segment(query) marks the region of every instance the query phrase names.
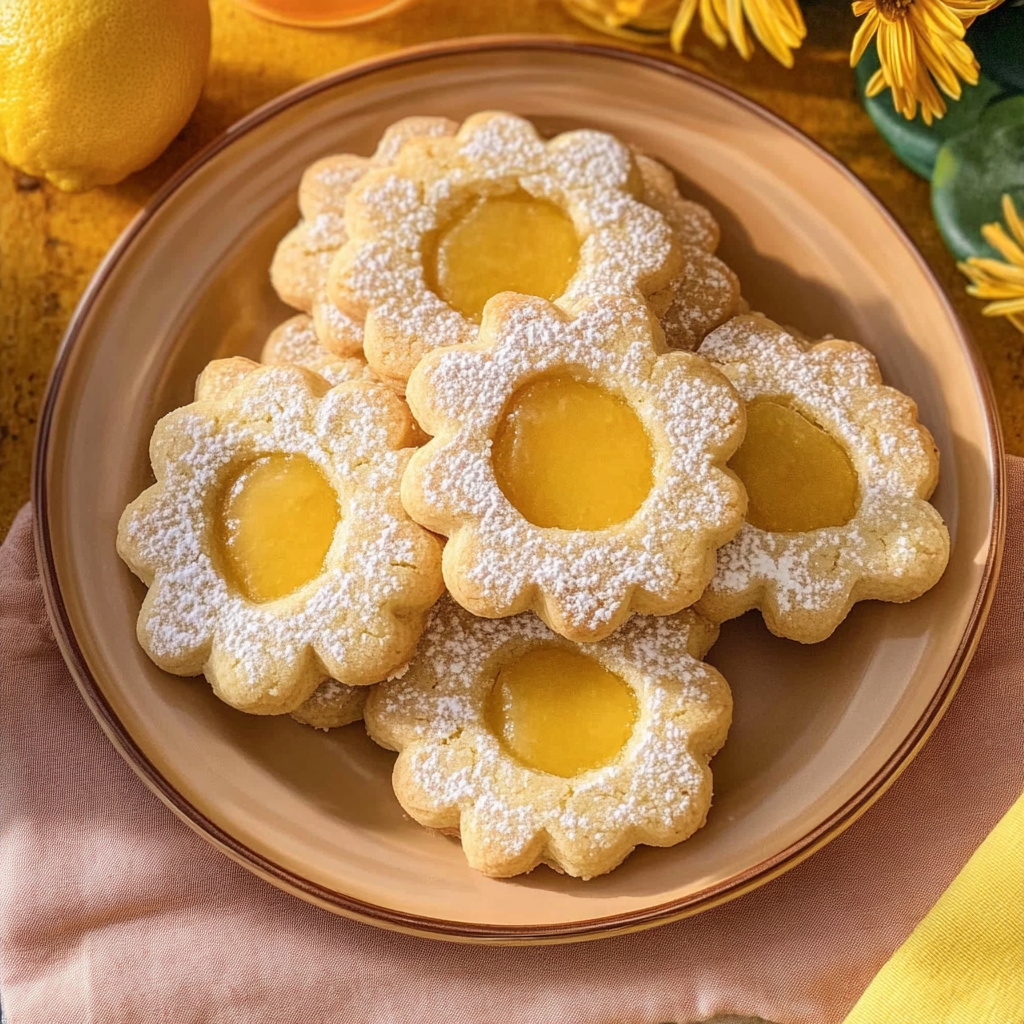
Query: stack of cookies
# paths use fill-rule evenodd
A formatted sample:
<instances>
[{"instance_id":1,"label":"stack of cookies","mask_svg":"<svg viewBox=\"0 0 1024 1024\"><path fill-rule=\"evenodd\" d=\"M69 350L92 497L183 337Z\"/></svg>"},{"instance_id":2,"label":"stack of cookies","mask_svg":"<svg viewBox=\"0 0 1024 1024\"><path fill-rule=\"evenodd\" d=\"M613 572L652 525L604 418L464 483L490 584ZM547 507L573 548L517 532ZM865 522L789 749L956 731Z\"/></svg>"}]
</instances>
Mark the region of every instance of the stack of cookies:
<instances>
[{"instance_id":1,"label":"stack of cookies","mask_svg":"<svg viewBox=\"0 0 1024 1024\"><path fill-rule=\"evenodd\" d=\"M580 129L545 140L523 118L490 111L466 119L410 118L388 128L373 156L327 157L306 170L299 192L300 222L280 243L270 271L274 288L298 313L271 333L258 362L241 357L213 361L199 378L194 402L159 421L150 446L156 482L125 510L117 551L149 588L138 619L138 640L158 666L181 675L205 674L217 696L243 712L283 714L325 730L362 719L372 739L399 753L392 778L397 799L416 822L460 837L469 864L490 876L514 876L542 863L584 879L612 870L639 844L673 846L703 826L712 798L709 761L726 740L733 703L726 680L703 660L723 621L756 607L773 633L805 643L825 641L859 599L910 601L936 583L948 560L949 534L928 499L937 482L938 453L910 398L882 384L873 356L854 343L832 340L812 344L746 308L736 276L714 255L719 229L706 209L681 197L669 169L605 133Z\"/></svg>"}]
</instances>

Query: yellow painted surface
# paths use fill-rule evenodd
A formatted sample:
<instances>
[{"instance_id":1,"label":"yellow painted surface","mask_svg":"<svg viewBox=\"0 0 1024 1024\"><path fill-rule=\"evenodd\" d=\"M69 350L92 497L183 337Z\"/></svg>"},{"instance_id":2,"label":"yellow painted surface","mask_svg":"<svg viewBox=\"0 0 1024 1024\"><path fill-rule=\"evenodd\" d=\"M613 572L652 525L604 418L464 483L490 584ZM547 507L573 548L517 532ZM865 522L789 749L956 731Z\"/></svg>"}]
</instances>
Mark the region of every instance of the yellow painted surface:
<instances>
[{"instance_id":1,"label":"yellow painted surface","mask_svg":"<svg viewBox=\"0 0 1024 1024\"><path fill-rule=\"evenodd\" d=\"M159 161L120 184L73 196L25 178L13 169L0 164L0 535L4 535L17 509L28 497L30 461L39 406L57 345L77 302L107 249L143 204L177 167L241 116L292 87L346 65L404 47L452 37L505 32L548 32L608 42L566 15L557 0L419 0L402 13L368 25L321 31L284 27L260 20L229 0L212 0L213 42L210 77L193 118ZM942 242L930 213L928 185L897 162L858 103L847 54L856 23L844 4L807 4L809 38L788 72L761 51L747 64L730 51L720 52L693 30L680 64L735 88L795 123L850 166L897 216L937 273L974 337L993 378L1009 450L1024 455L1024 338L1007 324L982 318L979 303L963 294L964 281Z\"/></svg>"}]
</instances>

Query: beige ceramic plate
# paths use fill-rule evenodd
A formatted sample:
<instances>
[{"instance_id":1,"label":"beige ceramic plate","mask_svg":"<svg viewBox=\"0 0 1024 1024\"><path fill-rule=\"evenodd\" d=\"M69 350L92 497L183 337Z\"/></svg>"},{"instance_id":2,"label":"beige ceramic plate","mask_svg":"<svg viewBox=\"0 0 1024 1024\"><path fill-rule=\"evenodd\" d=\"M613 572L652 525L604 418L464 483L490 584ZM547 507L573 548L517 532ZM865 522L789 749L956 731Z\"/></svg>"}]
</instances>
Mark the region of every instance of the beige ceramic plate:
<instances>
[{"instance_id":1,"label":"beige ceramic plate","mask_svg":"<svg viewBox=\"0 0 1024 1024\"><path fill-rule=\"evenodd\" d=\"M218 847L275 884L332 910L383 925L448 938L495 942L560 941L634 929L706 909L789 868L853 821L909 761L944 711L973 648L994 582L1002 520L1000 441L988 391L961 330L931 273L885 211L849 173L794 129L734 94L653 59L571 42L506 39L455 43L377 61L307 86L246 119L189 166L144 212L109 257L76 317L58 360L41 425L35 484L37 537L51 617L72 671L102 726L129 763L175 812ZM269 288L267 268L275 243L296 219L295 190L303 167L330 151L369 153L383 128L405 114L432 113L458 118L484 108L505 108L534 118L545 132L582 125L610 130L675 166L689 193L710 205L723 226L722 255L739 273L752 306L813 335L829 332L870 345L890 382L914 395L943 453L942 481L935 498L955 541L944 580L922 600L907 606L860 605L829 642L809 648L771 637L752 614L727 626L713 655L735 692L736 718L727 746L714 762L715 798L708 825L689 842L670 850L641 849L613 874L585 884L542 869L516 881L489 881L467 868L457 842L422 830L403 815L390 790L391 755L373 746L358 725L323 735L281 718L247 717L216 701L205 682L171 677L155 669L136 644L133 628L144 590L114 554L118 514L150 481L147 442L157 417L190 399L195 376L212 356L257 353L269 329L288 314Z\"/></svg>"}]
</instances>

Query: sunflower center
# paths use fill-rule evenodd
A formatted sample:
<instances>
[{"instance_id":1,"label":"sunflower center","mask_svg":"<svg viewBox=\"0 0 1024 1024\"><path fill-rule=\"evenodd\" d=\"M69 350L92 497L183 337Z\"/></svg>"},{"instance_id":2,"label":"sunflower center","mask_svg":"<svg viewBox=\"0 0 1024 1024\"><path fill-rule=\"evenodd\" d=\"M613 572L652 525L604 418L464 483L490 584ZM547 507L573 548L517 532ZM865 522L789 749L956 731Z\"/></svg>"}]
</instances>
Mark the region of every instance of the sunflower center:
<instances>
[{"instance_id":1,"label":"sunflower center","mask_svg":"<svg viewBox=\"0 0 1024 1024\"><path fill-rule=\"evenodd\" d=\"M534 647L499 672L487 700L485 715L487 724L517 761L530 768L567 778L611 762L631 737L639 712L633 687L593 659L574 650L553 646Z\"/></svg>"},{"instance_id":2,"label":"sunflower center","mask_svg":"<svg viewBox=\"0 0 1024 1024\"><path fill-rule=\"evenodd\" d=\"M756 398L747 405L747 430L743 443L728 464L746 486L749 502L747 520L758 529L775 532L801 532L848 523L856 512L858 487L857 474L844 448L830 435L779 398Z\"/></svg>"},{"instance_id":3,"label":"sunflower center","mask_svg":"<svg viewBox=\"0 0 1024 1024\"><path fill-rule=\"evenodd\" d=\"M875 0L875 5L880 15L884 18L890 21L900 20L906 16L914 0Z\"/></svg>"},{"instance_id":4,"label":"sunflower center","mask_svg":"<svg viewBox=\"0 0 1024 1024\"><path fill-rule=\"evenodd\" d=\"M561 296L579 264L579 239L571 219L554 203L534 198L521 189L509 195L477 199L464 206L439 233L433 251L427 254L428 283L441 298L468 318L479 324L486 301L499 292L511 291L553 300Z\"/></svg>"},{"instance_id":5,"label":"sunflower center","mask_svg":"<svg viewBox=\"0 0 1024 1024\"><path fill-rule=\"evenodd\" d=\"M226 578L249 600L262 603L284 597L321 573L340 518L337 497L319 469L306 456L275 454L260 457L245 464L228 480L220 496L215 536Z\"/></svg>"},{"instance_id":6,"label":"sunflower center","mask_svg":"<svg viewBox=\"0 0 1024 1024\"><path fill-rule=\"evenodd\" d=\"M566 375L558 375L539 379L518 389L508 402L493 441L492 458L498 486L519 512L533 525L570 530L598 530L628 520L641 506L652 486L653 458L650 442L639 418L624 400L597 385Z\"/></svg>"}]
</instances>

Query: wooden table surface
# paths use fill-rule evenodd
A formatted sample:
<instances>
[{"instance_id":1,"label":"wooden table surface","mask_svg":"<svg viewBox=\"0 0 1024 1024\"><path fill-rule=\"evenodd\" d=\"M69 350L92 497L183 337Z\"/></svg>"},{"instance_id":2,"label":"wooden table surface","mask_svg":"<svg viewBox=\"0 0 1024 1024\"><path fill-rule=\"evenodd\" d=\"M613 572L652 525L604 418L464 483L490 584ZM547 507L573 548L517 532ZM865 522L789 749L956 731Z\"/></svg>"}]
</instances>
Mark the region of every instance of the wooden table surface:
<instances>
[{"instance_id":1,"label":"wooden table surface","mask_svg":"<svg viewBox=\"0 0 1024 1024\"><path fill-rule=\"evenodd\" d=\"M0 537L4 536L17 509L28 499L30 466L38 412L52 360L73 310L105 252L163 181L189 157L243 115L286 90L345 65L403 47L451 37L495 33L555 33L609 41L572 20L555 0L493 0L472 4L462 0L420 0L404 12L378 22L345 30L313 31L278 26L256 19L229 0L213 0L213 58L206 89L189 124L155 164L118 185L70 196L0 163ZM674 58L666 48L653 51L730 86L785 117L846 163L897 216L932 266L978 346L992 378L1009 451L1024 455L1024 338L1007 323L982 318L979 303L964 294L964 282L942 242L929 209L929 185L901 165L883 142L858 102L847 54L856 23L846 2L823 0L804 3L810 35L789 72L761 52L747 64L732 50L720 52L694 29L684 57Z\"/></svg>"}]
</instances>

